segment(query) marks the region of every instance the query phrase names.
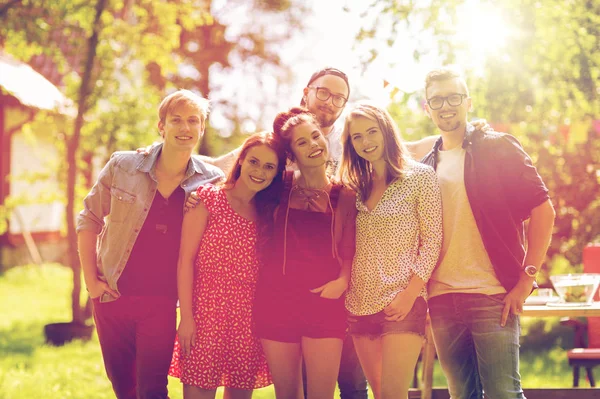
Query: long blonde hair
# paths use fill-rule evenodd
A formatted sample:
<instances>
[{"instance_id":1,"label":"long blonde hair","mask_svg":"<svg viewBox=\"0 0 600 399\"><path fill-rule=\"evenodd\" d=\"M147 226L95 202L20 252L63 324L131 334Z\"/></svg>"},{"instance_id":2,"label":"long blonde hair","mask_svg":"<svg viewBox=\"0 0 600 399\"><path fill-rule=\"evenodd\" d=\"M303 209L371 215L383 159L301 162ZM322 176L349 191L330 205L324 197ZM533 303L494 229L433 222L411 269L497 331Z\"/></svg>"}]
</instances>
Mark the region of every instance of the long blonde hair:
<instances>
[{"instance_id":1,"label":"long blonde hair","mask_svg":"<svg viewBox=\"0 0 600 399\"><path fill-rule=\"evenodd\" d=\"M371 164L356 153L350 139L350 125L355 118L362 117L377 122L384 138L384 151L383 156L386 163L386 186L398 179L403 179L407 163L410 157L406 148L402 142L398 127L387 110L368 103L361 103L354 106L346 117L342 136L343 146L343 154L339 174L340 179L361 195L362 201L366 201L371 193L373 182L373 173Z\"/></svg>"}]
</instances>

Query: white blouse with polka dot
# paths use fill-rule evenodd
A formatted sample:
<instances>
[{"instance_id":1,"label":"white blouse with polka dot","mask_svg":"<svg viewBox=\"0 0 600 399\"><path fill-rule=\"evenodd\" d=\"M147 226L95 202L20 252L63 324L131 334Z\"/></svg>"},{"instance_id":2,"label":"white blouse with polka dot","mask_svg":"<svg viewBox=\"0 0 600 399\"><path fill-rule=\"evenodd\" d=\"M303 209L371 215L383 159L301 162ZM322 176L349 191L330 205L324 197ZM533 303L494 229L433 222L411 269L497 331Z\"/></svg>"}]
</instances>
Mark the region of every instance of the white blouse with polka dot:
<instances>
[{"instance_id":1,"label":"white blouse with polka dot","mask_svg":"<svg viewBox=\"0 0 600 399\"><path fill-rule=\"evenodd\" d=\"M350 285L346 299L346 309L354 315L365 315L374 314L382 310L393 300L397 293L405 289L414 274L427 282L437 262L442 242L442 210L440 189L435 171L428 166L410 160L404 177L390 184L375 207L370 212L357 194L356 251L353 262ZM426 286L419 292L422 297L427 298Z\"/></svg>"}]
</instances>

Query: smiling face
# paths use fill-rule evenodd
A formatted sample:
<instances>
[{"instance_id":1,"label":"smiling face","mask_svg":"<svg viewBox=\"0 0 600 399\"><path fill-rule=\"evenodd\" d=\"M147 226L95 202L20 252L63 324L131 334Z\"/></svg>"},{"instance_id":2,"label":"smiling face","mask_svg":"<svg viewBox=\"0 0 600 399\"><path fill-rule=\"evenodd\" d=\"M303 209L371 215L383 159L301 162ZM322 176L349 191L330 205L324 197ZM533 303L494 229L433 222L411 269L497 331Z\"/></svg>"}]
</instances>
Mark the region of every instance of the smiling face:
<instances>
[{"instance_id":1,"label":"smiling face","mask_svg":"<svg viewBox=\"0 0 600 399\"><path fill-rule=\"evenodd\" d=\"M349 138L353 148L358 155L369 162L374 163L383 160L385 148L384 136L378 123L379 122L360 116L352 118L349 124Z\"/></svg>"},{"instance_id":2,"label":"smiling face","mask_svg":"<svg viewBox=\"0 0 600 399\"><path fill-rule=\"evenodd\" d=\"M164 140L164 148L175 150L187 150L192 151L198 143L204 132L205 124L203 115L198 108L186 103L181 103L168 112L164 121L159 121L158 125L160 133Z\"/></svg>"},{"instance_id":3,"label":"smiling face","mask_svg":"<svg viewBox=\"0 0 600 399\"><path fill-rule=\"evenodd\" d=\"M449 105L447 99L444 102L442 107L437 110L430 109L429 105L426 105L427 112L438 128L443 132L463 132L466 128L467 118L467 114L471 106L471 97L465 97L460 105L456 106ZM426 97L429 100L435 97L446 97L455 94L467 94L466 88L459 78L451 78L446 80L434 81L426 88Z\"/></svg>"},{"instance_id":4,"label":"smiling face","mask_svg":"<svg viewBox=\"0 0 600 399\"><path fill-rule=\"evenodd\" d=\"M248 150L244 159L239 161L241 169L240 176L238 180L247 186L251 191L258 192L268 187L271 183L277 174L278 166L278 158L276 152L266 145L260 144L252 147Z\"/></svg>"},{"instance_id":5,"label":"smiling face","mask_svg":"<svg viewBox=\"0 0 600 399\"><path fill-rule=\"evenodd\" d=\"M327 142L319 128L312 123L302 123L294 127L291 135L290 146L292 152L296 163L300 166L319 166L324 165L327 161L329 156Z\"/></svg>"},{"instance_id":6,"label":"smiling face","mask_svg":"<svg viewBox=\"0 0 600 399\"><path fill-rule=\"evenodd\" d=\"M331 97L324 101L317 98L317 87L321 87L326 89L333 95L341 96L347 99L349 94L347 84L341 77L333 75L324 75L312 82L309 87L304 88L304 96L306 104L306 108L316 116L322 127L326 128L332 126L342 113L344 107L339 108L333 105L333 98Z\"/></svg>"}]
</instances>

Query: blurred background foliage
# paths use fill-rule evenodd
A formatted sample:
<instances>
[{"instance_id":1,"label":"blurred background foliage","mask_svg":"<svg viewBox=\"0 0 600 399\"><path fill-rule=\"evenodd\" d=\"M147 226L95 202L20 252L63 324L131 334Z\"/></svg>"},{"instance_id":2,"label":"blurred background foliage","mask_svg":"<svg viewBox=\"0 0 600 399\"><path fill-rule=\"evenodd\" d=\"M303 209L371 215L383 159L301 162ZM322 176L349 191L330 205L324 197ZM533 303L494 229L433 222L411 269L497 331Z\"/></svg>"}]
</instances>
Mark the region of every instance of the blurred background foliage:
<instances>
[{"instance_id":1,"label":"blurred background foliage","mask_svg":"<svg viewBox=\"0 0 600 399\"><path fill-rule=\"evenodd\" d=\"M67 161L67 148L77 129L71 117L39 112L23 131L53 136L65 160L55 167L65 192L50 194L64 200L73 195L74 210L80 209L83 196L89 191L94 175L114 150L142 147L158 139L156 109L162 97L176 88L188 88L210 98L227 128L218 130L209 125L198 152L217 156L239 145L250 132L270 128L269 120L277 111L295 77L282 54L294 39L325 40L308 36L303 23L311 11L302 0L176 0L168 1L140 0L0 0L0 50L34 67L79 105L84 119L73 163ZM406 60L388 55L403 38L415 43L413 61L422 62L434 58L441 64L457 64L463 67L473 99L473 118L485 118L495 129L516 135L532 158L549 189L557 214L554 237L539 281L548 285L548 273L580 272L583 246L600 240L600 54L599 48L600 2L591 0L498 0L494 1L452 0L443 1L379 0L361 4L364 10L356 38L356 48L365 74L374 63L402 65ZM571 346L571 332L553 320L525 320L522 344L526 354L522 360L537 371L526 374L531 386L547 384L549 364L556 368L560 387L571 381L561 348ZM389 108L407 141L437 133L423 111L424 91L394 87L394 76L389 77ZM6 219L10 206L28 199L12 198L0 205L0 232L6 230ZM15 375L23 375L28 362L13 354L9 369ZM91 65L85 65L92 33L97 32L96 54ZM22 292L36 272L26 269L14 293ZM27 321L11 324L14 338L31 329ZM75 191L68 193L66 177L70 167L77 173ZM105 384L95 345L94 374ZM494 10L488 14L472 12L474 3L490 6ZM17 340L0 344L7 351L20 351ZM470 21L475 27L465 36L460 30ZM61 273L61 298L68 278ZM554 346L559 346L543 356L536 351ZM6 308L19 309L20 303L8 302ZM88 66L89 81L81 82ZM54 276L45 279L56 288ZM89 91L81 90L84 83L89 84ZM491 23L501 17L502 25ZM74 320L80 310L73 308ZM74 288L71 297L80 297ZM503 41L496 40L503 30ZM329 39L335 47L335 35Z\"/></svg>"},{"instance_id":2,"label":"blurred background foliage","mask_svg":"<svg viewBox=\"0 0 600 399\"><path fill-rule=\"evenodd\" d=\"M60 177L76 167L75 211L92 183L93 166L100 167L114 150L142 147L158 139L156 107L164 95L177 88L189 88L211 98L222 119L228 120L227 129L216 130L209 125L198 152L216 156L239 145L249 132L269 128L269 122L294 78L282 54L293 38L309 37L302 24L311 11L301 0L176 0L167 2L147 0L55 0L10 0L0 3L0 49L38 68L76 104L83 104L83 122L75 163L64 162L56 167ZM418 2L407 0L379 0L363 4L362 23L356 36L357 55L366 71L375 63L401 64L407 60L390 57L385 48L393 49L401 37L415 42L414 61L437 59L440 64L458 64L463 66L473 99L473 117L486 119L496 130L514 134L530 154L549 189L557 211L555 232L540 282L547 283L547 274L580 271L583 246L600 240L600 53L599 48L600 2L589 0L500 0L492 2L467 0ZM423 112L423 90L400 90L391 86L389 108L408 141L436 133L433 125ZM44 132L57 136L56 144L64 153L76 130L72 123L61 116L38 113L31 124L45 126ZM90 89L81 100L86 54L93 31L98 33L96 52L90 71ZM494 7L487 13L474 13L474 5ZM468 21L476 24L466 37L461 30ZM103 7L98 23L94 23L99 4ZM7 210L7 203L0 207L0 221ZM491 23L500 18L504 25ZM101 159L92 163L92 155ZM0 222L0 231L7 226Z\"/></svg>"},{"instance_id":3,"label":"blurred background foliage","mask_svg":"<svg viewBox=\"0 0 600 399\"><path fill-rule=\"evenodd\" d=\"M515 135L530 155L547 185L557 212L553 240L547 257L554 260L552 273L581 271L582 251L587 244L600 241L600 77L600 1L531 0L499 0L492 3L455 0L424 2L380 0L372 2L365 14L374 16L370 25L362 27L357 37L358 42L386 42L390 48L402 32L411 32L411 39L420 44L414 54L415 60L434 55L440 56L443 64L468 64L464 61L482 61L464 68L473 102L473 117L484 118L497 130ZM415 112L415 103L422 107L424 92L420 90L414 93L392 92L394 101L390 108L406 138L410 140L436 133L434 127L423 112ZM363 60L364 66L381 61L381 50L374 46ZM465 40L460 34L465 18L478 20ZM471 13L469 8L482 3L493 7L492 13ZM495 46L500 29L505 32L501 46ZM505 25L500 27L492 23L494 18L501 18ZM393 24L385 24L391 17ZM547 278L547 267L542 278Z\"/></svg>"}]
</instances>

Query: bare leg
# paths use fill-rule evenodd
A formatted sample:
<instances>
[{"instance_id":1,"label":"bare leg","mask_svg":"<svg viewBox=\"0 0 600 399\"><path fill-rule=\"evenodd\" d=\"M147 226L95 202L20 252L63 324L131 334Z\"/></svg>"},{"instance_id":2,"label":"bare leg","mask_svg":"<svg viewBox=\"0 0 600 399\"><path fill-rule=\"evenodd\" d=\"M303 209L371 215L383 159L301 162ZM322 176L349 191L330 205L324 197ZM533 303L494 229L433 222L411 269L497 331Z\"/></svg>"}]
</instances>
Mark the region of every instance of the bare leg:
<instances>
[{"instance_id":1,"label":"bare leg","mask_svg":"<svg viewBox=\"0 0 600 399\"><path fill-rule=\"evenodd\" d=\"M379 399L381 396L381 387L383 355L382 354L382 338L371 339L370 337L360 336L353 336L356 352L366 377L375 399Z\"/></svg>"},{"instance_id":2,"label":"bare leg","mask_svg":"<svg viewBox=\"0 0 600 399\"><path fill-rule=\"evenodd\" d=\"M333 398L335 390L339 369L343 340L336 338L314 338L302 337L302 354L304 358L306 367L308 393L307 398L312 399Z\"/></svg>"},{"instance_id":3,"label":"bare leg","mask_svg":"<svg viewBox=\"0 0 600 399\"><path fill-rule=\"evenodd\" d=\"M184 399L214 399L216 394L216 390L207 390L196 386L188 385L184 384L183 389L183 395Z\"/></svg>"},{"instance_id":4,"label":"bare leg","mask_svg":"<svg viewBox=\"0 0 600 399\"><path fill-rule=\"evenodd\" d=\"M250 390L233 388L226 387L224 391L224 394L223 399L251 399L254 390Z\"/></svg>"},{"instance_id":5,"label":"bare leg","mask_svg":"<svg viewBox=\"0 0 600 399\"><path fill-rule=\"evenodd\" d=\"M300 343L288 343L269 340L261 339L262 346L270 369L275 388L276 397L279 399L303 399L302 377L301 366L302 356Z\"/></svg>"},{"instance_id":6,"label":"bare leg","mask_svg":"<svg viewBox=\"0 0 600 399\"><path fill-rule=\"evenodd\" d=\"M385 335L381 338L382 346L382 364L381 387L381 399L398 398L408 398L408 393L414 372L417 360L422 347L423 338L417 334L411 333L403 333L401 334L391 334Z\"/></svg>"}]
</instances>

